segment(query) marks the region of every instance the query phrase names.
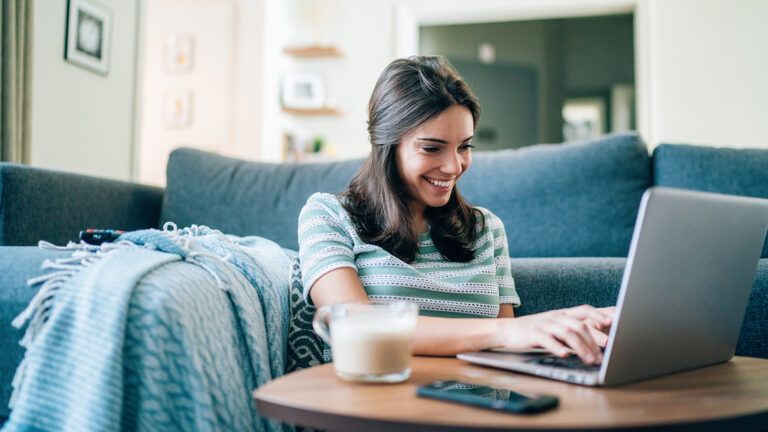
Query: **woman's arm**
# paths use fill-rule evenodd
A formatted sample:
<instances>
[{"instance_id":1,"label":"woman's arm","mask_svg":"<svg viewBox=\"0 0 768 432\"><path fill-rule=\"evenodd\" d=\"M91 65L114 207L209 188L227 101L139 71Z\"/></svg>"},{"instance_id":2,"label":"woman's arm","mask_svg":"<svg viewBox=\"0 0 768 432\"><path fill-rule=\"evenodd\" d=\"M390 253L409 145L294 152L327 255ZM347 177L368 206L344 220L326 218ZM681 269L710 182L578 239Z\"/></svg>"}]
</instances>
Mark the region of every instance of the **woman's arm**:
<instances>
[{"instance_id":1,"label":"woman's arm","mask_svg":"<svg viewBox=\"0 0 768 432\"><path fill-rule=\"evenodd\" d=\"M510 304L501 304L500 307L500 311L498 317L501 318L513 318L515 317L514 312L514 306Z\"/></svg>"},{"instance_id":2,"label":"woman's arm","mask_svg":"<svg viewBox=\"0 0 768 432\"><path fill-rule=\"evenodd\" d=\"M507 314L514 315L507 307L502 307L499 319L470 318L462 319L453 318L419 317L414 343L414 355L450 356L463 352L482 350L501 347L520 350L535 348L544 348L557 355L564 356L575 352L585 363L596 363L601 361L600 347L592 335L586 321L590 320L610 327L611 317L609 313L587 306L576 307L517 318L506 318ZM370 302L354 269L345 267L330 271L316 280L310 291L313 302L317 307L346 302Z\"/></svg>"}]
</instances>

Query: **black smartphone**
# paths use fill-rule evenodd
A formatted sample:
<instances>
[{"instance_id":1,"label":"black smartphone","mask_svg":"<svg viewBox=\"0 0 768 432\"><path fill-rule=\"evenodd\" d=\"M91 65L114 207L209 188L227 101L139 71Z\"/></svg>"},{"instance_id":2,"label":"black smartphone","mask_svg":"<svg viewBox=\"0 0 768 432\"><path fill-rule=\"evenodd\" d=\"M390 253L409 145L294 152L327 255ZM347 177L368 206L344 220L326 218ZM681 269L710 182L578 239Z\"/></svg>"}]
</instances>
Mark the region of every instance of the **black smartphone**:
<instances>
[{"instance_id":1,"label":"black smartphone","mask_svg":"<svg viewBox=\"0 0 768 432\"><path fill-rule=\"evenodd\" d=\"M79 232L80 240L88 244L95 245L100 245L106 242L113 242L119 238L126 231L107 229L96 229L90 228Z\"/></svg>"},{"instance_id":2,"label":"black smartphone","mask_svg":"<svg viewBox=\"0 0 768 432\"><path fill-rule=\"evenodd\" d=\"M559 402L558 397L543 395L534 395L526 393L521 393L510 390L452 380L439 380L417 388L417 395L421 397L433 398L495 410L508 412L529 414L542 412L557 407Z\"/></svg>"}]
</instances>

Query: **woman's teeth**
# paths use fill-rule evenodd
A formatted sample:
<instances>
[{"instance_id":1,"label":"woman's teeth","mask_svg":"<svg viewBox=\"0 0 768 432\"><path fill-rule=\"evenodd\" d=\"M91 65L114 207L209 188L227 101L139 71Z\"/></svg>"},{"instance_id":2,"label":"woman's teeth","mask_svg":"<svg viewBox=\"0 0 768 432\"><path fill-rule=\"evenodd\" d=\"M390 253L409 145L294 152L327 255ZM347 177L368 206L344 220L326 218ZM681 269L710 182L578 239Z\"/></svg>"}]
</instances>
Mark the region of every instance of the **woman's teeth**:
<instances>
[{"instance_id":1,"label":"woman's teeth","mask_svg":"<svg viewBox=\"0 0 768 432\"><path fill-rule=\"evenodd\" d=\"M426 180L432 184L439 187L446 188L450 187L451 183L451 181L443 181L427 178L425 177Z\"/></svg>"}]
</instances>

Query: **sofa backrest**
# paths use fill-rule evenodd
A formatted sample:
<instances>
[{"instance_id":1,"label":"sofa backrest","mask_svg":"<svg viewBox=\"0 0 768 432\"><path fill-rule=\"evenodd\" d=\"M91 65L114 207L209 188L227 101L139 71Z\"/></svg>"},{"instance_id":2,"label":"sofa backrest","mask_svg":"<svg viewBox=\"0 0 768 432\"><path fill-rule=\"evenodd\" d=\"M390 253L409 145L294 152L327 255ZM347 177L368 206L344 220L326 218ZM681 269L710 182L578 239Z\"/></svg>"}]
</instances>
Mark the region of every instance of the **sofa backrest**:
<instances>
[{"instance_id":1,"label":"sofa backrest","mask_svg":"<svg viewBox=\"0 0 768 432\"><path fill-rule=\"evenodd\" d=\"M316 192L339 193L345 189L362 161L356 160L329 163L291 164L262 163L229 158L197 150L183 148L172 151L167 168L167 186L160 217L162 223L172 221L180 227L195 224L208 226L229 234L240 235L259 235L272 240L284 247L298 250L297 234L299 213L309 196Z\"/></svg>"},{"instance_id":2,"label":"sofa backrest","mask_svg":"<svg viewBox=\"0 0 768 432\"><path fill-rule=\"evenodd\" d=\"M500 217L506 226L511 257L582 256L626 256L641 196L650 183L650 162L645 145L636 134L620 134L582 143L532 146L523 149L474 153L472 167L460 181L459 188L470 203L488 208ZM160 222L172 221L181 226L203 224L235 235L258 235L274 240L285 248L297 249L297 221L300 210L310 195L315 192L339 193L346 188L362 160L297 165L249 162L189 149L178 149L170 155L166 190Z\"/></svg>"},{"instance_id":3,"label":"sofa backrest","mask_svg":"<svg viewBox=\"0 0 768 432\"><path fill-rule=\"evenodd\" d=\"M596 140L564 144L542 144L514 150L505 150L474 154L472 167L459 182L460 190L470 203L490 209L504 221L511 257L616 257L627 256L637 213L642 194L651 184L650 160L646 146L636 133L606 135Z\"/></svg>"},{"instance_id":4,"label":"sofa backrest","mask_svg":"<svg viewBox=\"0 0 768 432\"><path fill-rule=\"evenodd\" d=\"M65 245L70 241L79 242L79 231L89 228L109 228L125 230L143 229L157 226L163 194L162 189L154 187L78 174L63 172L17 164L0 163L0 245L9 246L36 245L42 239L58 245Z\"/></svg>"},{"instance_id":5,"label":"sofa backrest","mask_svg":"<svg viewBox=\"0 0 768 432\"><path fill-rule=\"evenodd\" d=\"M653 176L655 185L761 198L768 198L768 151L757 149L720 148L675 144L661 144L653 151ZM768 257L768 236L762 252L762 258Z\"/></svg>"}]
</instances>

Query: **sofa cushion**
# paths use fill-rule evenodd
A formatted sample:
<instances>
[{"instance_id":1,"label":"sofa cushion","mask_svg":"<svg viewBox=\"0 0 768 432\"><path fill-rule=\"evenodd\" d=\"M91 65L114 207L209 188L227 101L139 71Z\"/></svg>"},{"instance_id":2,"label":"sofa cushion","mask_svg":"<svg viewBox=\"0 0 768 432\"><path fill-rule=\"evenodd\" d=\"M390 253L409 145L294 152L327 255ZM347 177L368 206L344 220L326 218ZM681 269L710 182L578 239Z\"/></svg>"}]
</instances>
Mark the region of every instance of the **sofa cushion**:
<instances>
[{"instance_id":1,"label":"sofa cushion","mask_svg":"<svg viewBox=\"0 0 768 432\"><path fill-rule=\"evenodd\" d=\"M655 185L762 198L768 198L768 151L755 149L742 149L720 148L686 145L661 144L653 152L653 173ZM763 246L762 257L768 257L768 242Z\"/></svg>"},{"instance_id":2,"label":"sofa cushion","mask_svg":"<svg viewBox=\"0 0 768 432\"><path fill-rule=\"evenodd\" d=\"M515 309L515 315L520 316L586 304L598 307L612 306L616 304L626 262L626 258L512 258L511 269L522 305Z\"/></svg>"},{"instance_id":3,"label":"sofa cushion","mask_svg":"<svg viewBox=\"0 0 768 432\"><path fill-rule=\"evenodd\" d=\"M511 267L518 293L521 299L521 306L515 309L515 315L520 316L585 304L601 307L615 305L621 285L626 259L622 258L526 258L511 260ZM738 341L735 355L768 358L768 259L761 259L759 263Z\"/></svg>"},{"instance_id":4,"label":"sofa cushion","mask_svg":"<svg viewBox=\"0 0 768 432\"><path fill-rule=\"evenodd\" d=\"M639 204L643 193L651 184L650 161L646 146L637 134L627 133L610 135L588 142L534 146L518 149L474 154L472 167L459 183L460 190L470 203L488 208L503 220L506 230L511 257L627 257Z\"/></svg>"},{"instance_id":5,"label":"sofa cushion","mask_svg":"<svg viewBox=\"0 0 768 432\"><path fill-rule=\"evenodd\" d=\"M284 247L298 251L297 229L299 213L309 196L315 192L338 193L345 190L362 160L309 164L284 164L260 163L234 159L192 149L177 149L171 153L167 170L167 186L161 213L161 224L170 220L179 226L204 225L235 235L259 235L270 239Z\"/></svg>"},{"instance_id":6,"label":"sofa cushion","mask_svg":"<svg viewBox=\"0 0 768 432\"><path fill-rule=\"evenodd\" d=\"M288 359L285 373L290 373L325 363L331 362L331 351L329 346L314 332L313 323L316 308L304 299L300 262L298 256L294 255L291 262L290 295L291 310L288 340Z\"/></svg>"},{"instance_id":7,"label":"sofa cushion","mask_svg":"<svg viewBox=\"0 0 768 432\"><path fill-rule=\"evenodd\" d=\"M768 259L761 259L758 265L754 283L747 307L736 350L736 355L764 358L768 358Z\"/></svg>"}]
</instances>

